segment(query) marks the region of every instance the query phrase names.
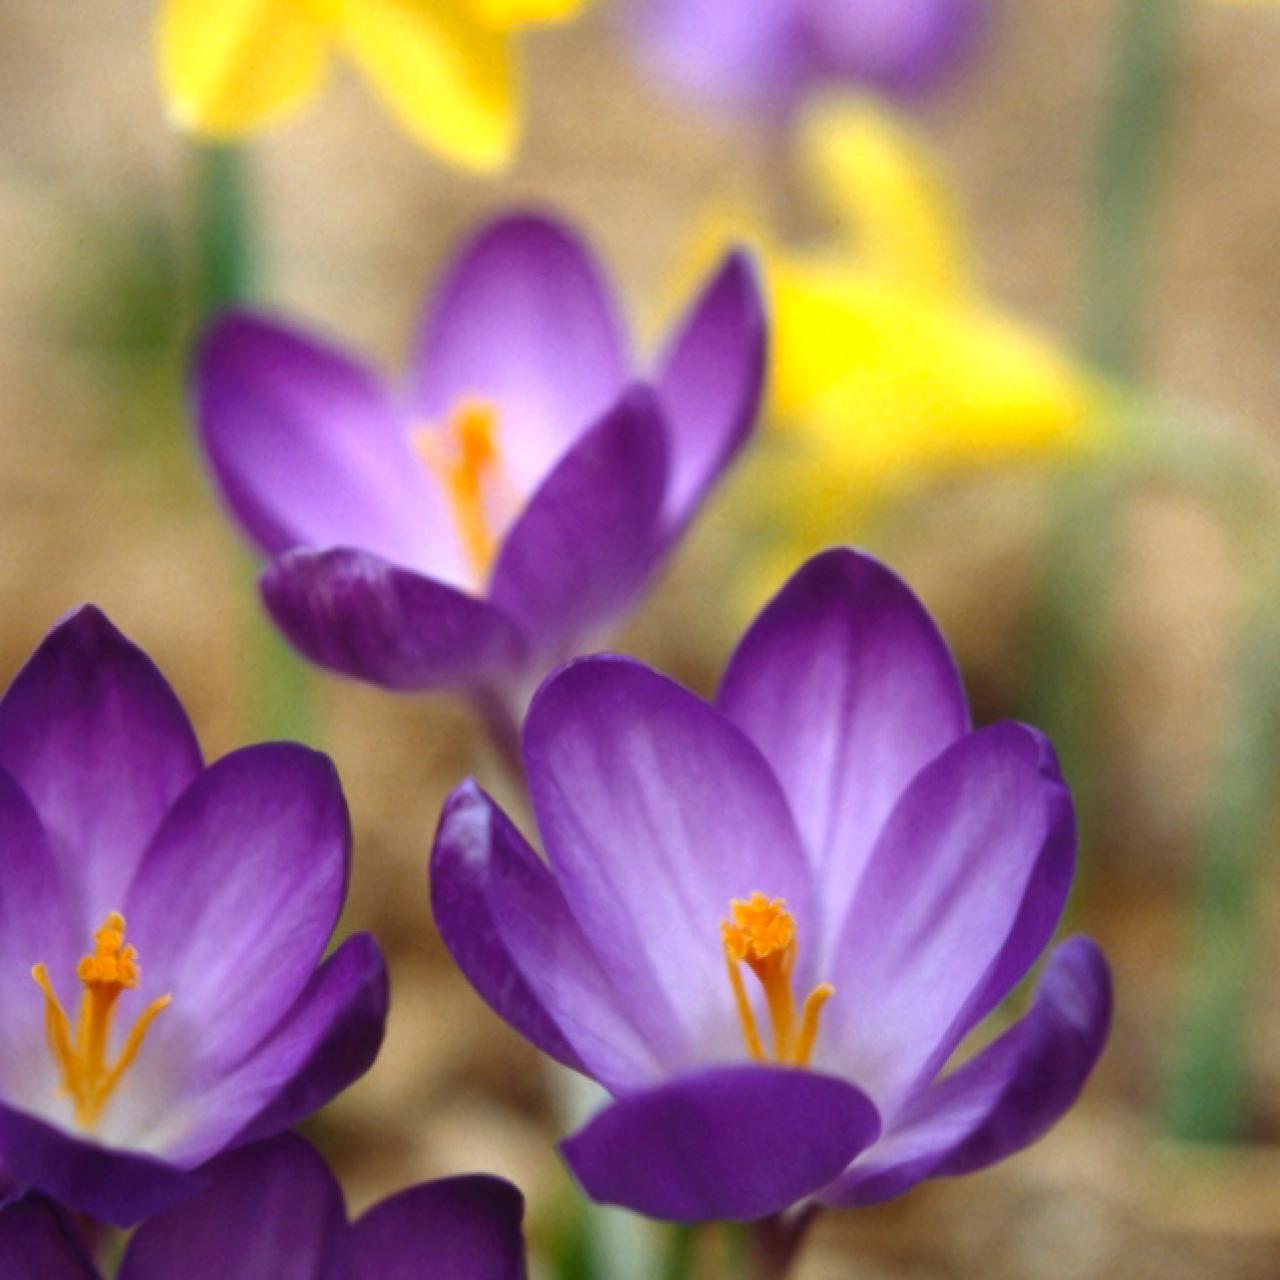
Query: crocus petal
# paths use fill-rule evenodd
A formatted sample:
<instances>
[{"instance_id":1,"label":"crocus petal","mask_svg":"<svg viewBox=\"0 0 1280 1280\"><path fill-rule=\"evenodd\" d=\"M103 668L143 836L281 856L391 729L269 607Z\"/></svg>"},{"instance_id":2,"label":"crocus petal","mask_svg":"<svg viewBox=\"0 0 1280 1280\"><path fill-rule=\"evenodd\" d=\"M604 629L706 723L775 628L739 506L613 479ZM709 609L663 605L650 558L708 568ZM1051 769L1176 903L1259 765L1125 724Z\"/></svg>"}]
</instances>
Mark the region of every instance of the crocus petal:
<instances>
[{"instance_id":1,"label":"crocus petal","mask_svg":"<svg viewBox=\"0 0 1280 1280\"><path fill-rule=\"evenodd\" d=\"M318 16L293 0L165 0L158 31L158 51L167 101L173 118L180 127L216 137L233 138L273 123L297 110L319 87L328 65L326 38Z\"/></svg>"},{"instance_id":2,"label":"crocus petal","mask_svg":"<svg viewBox=\"0 0 1280 1280\"><path fill-rule=\"evenodd\" d=\"M482 398L497 408L501 455L512 488L530 495L569 445L618 397L627 373L626 339L602 274L586 246L565 226L537 215L518 215L502 219L482 231L459 258L440 287L419 340L413 374L413 395L416 412L427 422L443 423L463 400Z\"/></svg>"},{"instance_id":3,"label":"crocus petal","mask_svg":"<svg viewBox=\"0 0 1280 1280\"><path fill-rule=\"evenodd\" d=\"M261 591L266 607L289 641L309 659L332 670L396 690L415 690L462 685L500 684L510 679L524 660L527 646L522 632L508 616L495 607L440 582L400 568L380 558L358 550L336 549L327 551L289 553L272 564L262 576Z\"/></svg>"},{"instance_id":4,"label":"crocus petal","mask_svg":"<svg viewBox=\"0 0 1280 1280\"><path fill-rule=\"evenodd\" d=\"M560 1148L588 1196L658 1218L680 1221L749 1220L782 1211L824 1186L879 1134L879 1120L875 1107L857 1089L841 1080L811 1072L748 1065L681 1076L650 1091L625 1097L606 1108Z\"/></svg>"},{"instance_id":5,"label":"crocus petal","mask_svg":"<svg viewBox=\"0 0 1280 1280\"><path fill-rule=\"evenodd\" d=\"M656 397L645 387L634 387L564 456L536 492L504 541L494 571L490 593L494 604L516 619L543 650L561 659L572 655L579 640L627 606L651 571L660 540L662 502L667 480L667 432Z\"/></svg>"},{"instance_id":6,"label":"crocus petal","mask_svg":"<svg viewBox=\"0 0 1280 1280\"><path fill-rule=\"evenodd\" d=\"M751 260L744 252L733 252L692 306L659 366L658 387L671 432L671 469L665 504L665 520L676 531L688 521L710 486L744 444L757 416L764 379L766 335L764 304Z\"/></svg>"},{"instance_id":7,"label":"crocus petal","mask_svg":"<svg viewBox=\"0 0 1280 1280\"><path fill-rule=\"evenodd\" d=\"M742 1056L742 1035L726 973L720 927L734 899L760 892L787 901L801 937L799 982L805 982L805 939L817 931L808 868L786 801L760 753L731 723L688 691L637 663L621 658L591 658L574 663L543 684L525 721L524 748L531 796L547 852L572 913L637 1026L667 1067Z\"/></svg>"},{"instance_id":8,"label":"crocus petal","mask_svg":"<svg viewBox=\"0 0 1280 1280\"><path fill-rule=\"evenodd\" d=\"M518 137L514 52L505 33L477 22L465 6L450 0L336 0L332 7L335 34L387 107L419 142L455 161L483 171L494 171L509 161Z\"/></svg>"},{"instance_id":9,"label":"crocus petal","mask_svg":"<svg viewBox=\"0 0 1280 1280\"><path fill-rule=\"evenodd\" d=\"M320 968L285 1019L245 1062L195 1097L202 1121L186 1135L177 1153L188 1163L207 1156L229 1143L241 1144L271 1137L308 1117L361 1076L372 1066L383 1040L388 1007L388 983L384 959L375 941L365 933L347 939Z\"/></svg>"},{"instance_id":10,"label":"crocus petal","mask_svg":"<svg viewBox=\"0 0 1280 1280\"><path fill-rule=\"evenodd\" d=\"M120 634L97 608L85 605L50 632L0 701L0 763L26 792L47 831L85 944L110 910L119 910L139 860L163 815L200 769L200 753L191 726L175 695L149 658Z\"/></svg>"},{"instance_id":11,"label":"crocus petal","mask_svg":"<svg viewBox=\"0 0 1280 1280\"><path fill-rule=\"evenodd\" d=\"M1030 1011L992 1045L909 1105L889 1133L821 1196L823 1202L835 1206L869 1205L897 1196L925 1178L968 1173L997 1162L1038 1140L1073 1105L1104 1047L1111 1019L1111 979L1105 959L1089 938L1074 938L1060 945L1049 960Z\"/></svg>"},{"instance_id":12,"label":"crocus petal","mask_svg":"<svg viewBox=\"0 0 1280 1280\"><path fill-rule=\"evenodd\" d=\"M5 1029L0 1041L0 1086L11 1099L25 1086L34 1090L51 1087L52 1075L44 1025L44 1004L30 975L34 963L44 963L51 975L60 975L72 985L76 961L87 940L78 931L45 832L24 793L4 770L0 768L0 864L5 869L0 881L0 1025ZM7 1183L0 1168L0 1204Z\"/></svg>"},{"instance_id":13,"label":"crocus petal","mask_svg":"<svg viewBox=\"0 0 1280 1280\"><path fill-rule=\"evenodd\" d=\"M627 1016L565 902L557 882L507 818L475 784L465 784L454 793L445 809L432 860L432 896L438 926L456 961L489 1003L533 1042L569 1066L589 1074L613 1090L650 1083L661 1074L650 1048Z\"/></svg>"},{"instance_id":14,"label":"crocus petal","mask_svg":"<svg viewBox=\"0 0 1280 1280\"><path fill-rule=\"evenodd\" d=\"M1046 739L1024 726L1003 722L965 736L922 770L896 805L872 853L838 941L829 978L838 991L827 1007L816 1062L833 1063L863 1085L888 1117L920 1080L930 1080L972 1025L1027 971L1047 942L1060 917L1074 870L1075 828L1072 802Z\"/></svg>"},{"instance_id":15,"label":"crocus petal","mask_svg":"<svg viewBox=\"0 0 1280 1280\"><path fill-rule=\"evenodd\" d=\"M465 576L457 541L440 496L421 461L412 453L408 426L374 374L339 351L265 317L233 312L221 317L204 336L193 369L193 393L201 440L225 500L249 536L270 556L298 547L353 546L460 581Z\"/></svg>"},{"instance_id":16,"label":"crocus petal","mask_svg":"<svg viewBox=\"0 0 1280 1280\"><path fill-rule=\"evenodd\" d=\"M6 1104L0 1102L0 1160L15 1180L47 1195L68 1208L116 1226L128 1227L147 1217L172 1207L201 1187L200 1177L150 1156L110 1149L70 1134Z\"/></svg>"},{"instance_id":17,"label":"crocus petal","mask_svg":"<svg viewBox=\"0 0 1280 1280\"><path fill-rule=\"evenodd\" d=\"M928 613L901 579L871 557L848 550L833 550L813 558L794 575L748 630L731 660L718 697L718 706L759 745L784 788L820 880L829 939L840 927L874 843L891 809L918 771L969 728L963 684L943 639Z\"/></svg>"},{"instance_id":18,"label":"crocus petal","mask_svg":"<svg viewBox=\"0 0 1280 1280\"><path fill-rule=\"evenodd\" d=\"M524 1204L522 1195L508 1183L496 1177L476 1175L451 1178L415 1186L373 1207L354 1224L352 1243L353 1262L350 1280L419 1280L427 1269L433 1280L522 1280L526 1273L524 1244L521 1229Z\"/></svg>"},{"instance_id":19,"label":"crocus petal","mask_svg":"<svg viewBox=\"0 0 1280 1280\"><path fill-rule=\"evenodd\" d=\"M302 1138L285 1134L271 1141L249 1146L212 1162L201 1172L209 1186L174 1210L149 1220L130 1242L118 1280L172 1280L180 1275L195 1280L225 1280L232 1277L269 1277L273 1280L347 1280L349 1252L348 1228L341 1190L321 1157Z\"/></svg>"},{"instance_id":20,"label":"crocus petal","mask_svg":"<svg viewBox=\"0 0 1280 1280\"><path fill-rule=\"evenodd\" d=\"M0 1274L8 1280L99 1280L99 1273L92 1264L63 1213L56 1205L38 1196L29 1196L0 1211Z\"/></svg>"},{"instance_id":21,"label":"crocus petal","mask_svg":"<svg viewBox=\"0 0 1280 1280\"><path fill-rule=\"evenodd\" d=\"M145 984L164 983L154 994L171 993L172 1004L150 1033L145 1059L162 1059L170 1045L199 1043L208 1070L235 1062L279 1021L310 979L336 923L346 889L350 850L349 821L337 774L326 757L295 744L275 743L240 749L212 765L174 806L146 855L124 908L131 939L139 949Z\"/></svg>"}]
</instances>

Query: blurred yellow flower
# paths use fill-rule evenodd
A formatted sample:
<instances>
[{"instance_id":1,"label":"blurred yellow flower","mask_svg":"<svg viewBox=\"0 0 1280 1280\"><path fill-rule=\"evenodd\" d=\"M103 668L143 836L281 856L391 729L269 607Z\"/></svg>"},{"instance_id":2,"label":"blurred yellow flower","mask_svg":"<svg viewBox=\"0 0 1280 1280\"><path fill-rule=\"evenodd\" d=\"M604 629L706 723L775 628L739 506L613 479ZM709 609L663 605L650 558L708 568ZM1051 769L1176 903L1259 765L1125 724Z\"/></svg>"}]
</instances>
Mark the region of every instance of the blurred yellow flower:
<instances>
[{"instance_id":1,"label":"blurred yellow flower","mask_svg":"<svg viewBox=\"0 0 1280 1280\"><path fill-rule=\"evenodd\" d=\"M519 95L514 33L523 26L561 21L574 15L588 0L163 0L157 34L162 79L171 114L182 128L217 140L233 140L268 126L295 112L318 91L335 54L344 54L359 68L395 117L425 146L461 164L485 171L500 168L513 153L519 130Z\"/></svg>"},{"instance_id":2,"label":"blurred yellow flower","mask_svg":"<svg viewBox=\"0 0 1280 1280\"><path fill-rule=\"evenodd\" d=\"M787 557L845 537L869 508L944 470L1080 451L1091 442L1101 388L1047 339L984 297L973 279L973 253L954 202L920 142L884 110L859 100L833 99L819 104L801 123L798 146L806 180L835 228L835 235L817 247L793 248L749 218L718 213L700 241L700 250L736 237L757 246L772 307L773 346L770 426L765 446L749 469L741 496L771 532L792 539Z\"/></svg>"}]
</instances>

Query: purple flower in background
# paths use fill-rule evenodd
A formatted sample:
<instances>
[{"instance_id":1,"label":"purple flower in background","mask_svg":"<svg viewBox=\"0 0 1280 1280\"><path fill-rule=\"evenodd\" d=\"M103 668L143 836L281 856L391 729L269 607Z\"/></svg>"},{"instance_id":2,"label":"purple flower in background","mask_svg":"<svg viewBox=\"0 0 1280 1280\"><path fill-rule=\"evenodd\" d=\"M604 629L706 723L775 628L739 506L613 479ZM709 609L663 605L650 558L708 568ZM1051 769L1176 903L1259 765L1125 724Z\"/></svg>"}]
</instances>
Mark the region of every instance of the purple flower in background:
<instances>
[{"instance_id":1,"label":"purple flower in background","mask_svg":"<svg viewBox=\"0 0 1280 1280\"><path fill-rule=\"evenodd\" d=\"M919 90L945 73L966 54L980 23L983 0L754 0L749 5L732 0L632 0L632 20L642 47L673 80L708 97L733 105L786 114L815 85L838 82L901 94Z\"/></svg>"},{"instance_id":2,"label":"purple flower in background","mask_svg":"<svg viewBox=\"0 0 1280 1280\"><path fill-rule=\"evenodd\" d=\"M459 965L493 1008L549 1054L601 1082L615 1100L562 1147L572 1169L592 1197L676 1221L766 1217L811 1196L829 1207L868 1204L895 1196L925 1178L971 1172L1013 1153L1042 1135L1074 1101L1104 1044L1111 1014L1109 969L1093 942L1074 937L1052 952L1029 1011L989 1047L941 1077L956 1048L1029 971L1056 928L1073 875L1076 838L1072 803L1047 740L1013 722L972 730L959 677L936 626L905 584L872 558L837 549L808 562L755 621L733 657L714 707L633 660L583 658L551 677L536 695L524 726L523 749L534 811L550 865L543 864L503 813L471 782L448 800L432 856L432 902L439 929Z\"/></svg>"},{"instance_id":3,"label":"purple flower in background","mask_svg":"<svg viewBox=\"0 0 1280 1280\"><path fill-rule=\"evenodd\" d=\"M298 745L277 742L241 749L205 766L186 714L157 668L95 609L87 605L52 630L0 700L0 1075L0 1166L11 1179L103 1221L125 1226L189 1196L201 1183L192 1171L222 1151L279 1132L312 1112L370 1067L382 1039L387 999L384 961L370 936L355 935L323 959L346 895L351 834L340 783L328 759Z\"/></svg>"},{"instance_id":4,"label":"purple flower in background","mask_svg":"<svg viewBox=\"0 0 1280 1280\"><path fill-rule=\"evenodd\" d=\"M531 685L629 604L744 441L757 411L763 374L764 320L756 282L745 256L733 253L702 292L656 365L652 386L633 382L622 323L592 257L570 230L538 217L513 215L483 231L451 268L428 309L404 391L394 390L353 359L276 322L245 314L226 314L206 335L195 366L195 402L201 437L224 497L247 533L272 560L261 584L267 608L286 635L310 660L396 690L452 686L504 697Z\"/></svg>"},{"instance_id":5,"label":"purple flower in background","mask_svg":"<svg viewBox=\"0 0 1280 1280\"><path fill-rule=\"evenodd\" d=\"M122 1280L372 1280L524 1280L525 1266L521 1222L524 1202L516 1189L501 1179L477 1174L420 1184L379 1203L350 1225L340 1187L319 1155L301 1137L283 1135L220 1157L203 1170L208 1186L176 1209L148 1221L131 1240L117 1275ZM70 1224L53 1204L33 1196L0 1212L0 1273L8 1280L99 1280L99 1275Z\"/></svg>"}]
</instances>

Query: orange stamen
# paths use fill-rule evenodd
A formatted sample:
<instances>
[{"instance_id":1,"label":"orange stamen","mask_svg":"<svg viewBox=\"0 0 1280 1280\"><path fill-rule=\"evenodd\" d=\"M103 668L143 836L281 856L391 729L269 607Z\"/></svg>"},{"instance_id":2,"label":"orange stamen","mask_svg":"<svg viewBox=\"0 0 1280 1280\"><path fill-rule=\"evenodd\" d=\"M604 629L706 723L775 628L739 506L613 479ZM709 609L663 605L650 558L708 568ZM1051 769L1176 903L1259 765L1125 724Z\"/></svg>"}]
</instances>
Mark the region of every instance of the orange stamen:
<instances>
[{"instance_id":1,"label":"orange stamen","mask_svg":"<svg viewBox=\"0 0 1280 1280\"><path fill-rule=\"evenodd\" d=\"M77 1122L85 1129L95 1129L104 1109L137 1056L151 1023L172 1000L167 994L151 1002L137 1019L115 1064L107 1064L116 1003L124 991L136 988L141 977L136 948L125 945L125 920L118 912L111 912L94 936L95 952L80 959L76 972L83 987L74 1030L43 963L35 964L31 975L44 994L46 1031L50 1052L62 1076L62 1091L72 1099Z\"/></svg>"},{"instance_id":2,"label":"orange stamen","mask_svg":"<svg viewBox=\"0 0 1280 1280\"><path fill-rule=\"evenodd\" d=\"M744 964L754 973L763 990L773 1035L774 1059L779 1063L804 1066L809 1062L816 1039L822 1007L835 991L831 984L821 984L808 995L803 1006L799 1035L794 1034L796 1017L792 981L797 951L796 924L793 916L786 909L785 901L756 892L747 900L731 900L730 919L721 922L721 931L730 981L747 1048L753 1059L761 1062L765 1057L755 1018L739 968Z\"/></svg>"}]
</instances>

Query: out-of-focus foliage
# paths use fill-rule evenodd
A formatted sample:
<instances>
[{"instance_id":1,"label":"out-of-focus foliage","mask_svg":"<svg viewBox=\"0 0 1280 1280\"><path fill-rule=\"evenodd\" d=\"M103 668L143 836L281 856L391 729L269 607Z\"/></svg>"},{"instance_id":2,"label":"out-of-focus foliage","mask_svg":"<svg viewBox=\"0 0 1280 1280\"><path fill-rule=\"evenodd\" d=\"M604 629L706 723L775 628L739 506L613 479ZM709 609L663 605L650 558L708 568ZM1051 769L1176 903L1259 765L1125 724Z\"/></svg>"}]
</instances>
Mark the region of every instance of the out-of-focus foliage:
<instances>
[{"instance_id":1,"label":"out-of-focus foliage","mask_svg":"<svg viewBox=\"0 0 1280 1280\"><path fill-rule=\"evenodd\" d=\"M219 140L235 139L278 122L300 109L321 88L336 54L347 57L358 67L391 112L420 143L460 164L482 170L498 169L509 160L518 140L521 96L515 36L523 26L561 21L575 15L586 0L330 0L303 5L294 0L164 0L156 29L161 73L172 116L184 129Z\"/></svg>"}]
</instances>

